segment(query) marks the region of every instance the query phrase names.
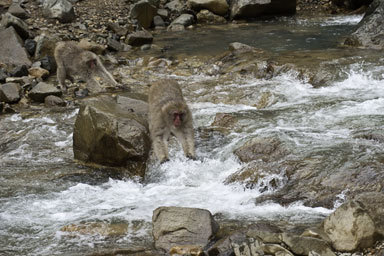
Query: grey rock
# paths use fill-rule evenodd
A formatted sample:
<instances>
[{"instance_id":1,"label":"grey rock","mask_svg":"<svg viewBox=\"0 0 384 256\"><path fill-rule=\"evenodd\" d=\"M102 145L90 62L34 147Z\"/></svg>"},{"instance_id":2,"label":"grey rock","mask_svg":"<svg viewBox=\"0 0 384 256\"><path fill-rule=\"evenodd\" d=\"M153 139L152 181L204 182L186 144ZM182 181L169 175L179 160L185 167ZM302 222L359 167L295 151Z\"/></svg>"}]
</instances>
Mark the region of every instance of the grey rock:
<instances>
[{"instance_id":1,"label":"grey rock","mask_svg":"<svg viewBox=\"0 0 384 256\"><path fill-rule=\"evenodd\" d=\"M96 98L84 99L75 122L73 137L73 149L75 158L85 163L91 163L114 167L123 167L126 171L128 176L133 176L144 177L146 168L146 162L148 158L151 145L149 137L147 120L133 112L126 110L130 108L135 109L134 102L125 102L120 98L119 104L111 96L102 95Z\"/></svg>"},{"instance_id":2,"label":"grey rock","mask_svg":"<svg viewBox=\"0 0 384 256\"><path fill-rule=\"evenodd\" d=\"M379 0L374 0L366 12L365 15L358 25L357 29L349 36L345 40L344 44L350 46L367 48L376 49L384 49L384 29L383 31L384 23L384 2Z\"/></svg>"},{"instance_id":3,"label":"grey rock","mask_svg":"<svg viewBox=\"0 0 384 256\"><path fill-rule=\"evenodd\" d=\"M309 237L304 237L293 235L288 233L284 233L282 234L281 235L281 241L289 247L292 252L298 255L308 255L311 251L319 254L323 256L334 256L336 255L332 250L326 241L320 239Z\"/></svg>"},{"instance_id":4,"label":"grey rock","mask_svg":"<svg viewBox=\"0 0 384 256\"><path fill-rule=\"evenodd\" d=\"M7 77L9 76L8 71L7 73L4 69L0 68L0 83L4 83Z\"/></svg>"},{"instance_id":5,"label":"grey rock","mask_svg":"<svg viewBox=\"0 0 384 256\"><path fill-rule=\"evenodd\" d=\"M157 15L163 18L164 19L166 19L168 16L169 15L168 10L164 9L158 9L157 11Z\"/></svg>"},{"instance_id":6,"label":"grey rock","mask_svg":"<svg viewBox=\"0 0 384 256\"><path fill-rule=\"evenodd\" d=\"M29 72L28 74L28 67L25 65L18 65L20 66L16 66L11 72L10 70L10 76L13 77L19 77L28 76Z\"/></svg>"},{"instance_id":7,"label":"grey rock","mask_svg":"<svg viewBox=\"0 0 384 256\"><path fill-rule=\"evenodd\" d=\"M207 10L202 10L196 15L197 21L198 23L203 24L222 24L226 23L226 19L220 16L216 15L211 12Z\"/></svg>"},{"instance_id":8,"label":"grey rock","mask_svg":"<svg viewBox=\"0 0 384 256\"><path fill-rule=\"evenodd\" d=\"M116 51L121 51L123 50L123 46L120 43L120 42L114 39L110 38L108 38L107 41L107 47L109 50Z\"/></svg>"},{"instance_id":9,"label":"grey rock","mask_svg":"<svg viewBox=\"0 0 384 256\"><path fill-rule=\"evenodd\" d=\"M182 10L184 6L179 0L174 0L169 2L165 5L165 9L166 8L173 12L180 13Z\"/></svg>"},{"instance_id":10,"label":"grey rock","mask_svg":"<svg viewBox=\"0 0 384 256\"><path fill-rule=\"evenodd\" d=\"M19 3L12 3L8 10L8 12L14 16L19 18L21 19L25 19L29 18L29 14L21 7Z\"/></svg>"},{"instance_id":11,"label":"grey rock","mask_svg":"<svg viewBox=\"0 0 384 256\"><path fill-rule=\"evenodd\" d=\"M269 15L291 15L295 14L296 10L296 0L234 0L231 4L230 11L230 15L232 19L255 18L262 16Z\"/></svg>"},{"instance_id":12,"label":"grey rock","mask_svg":"<svg viewBox=\"0 0 384 256\"><path fill-rule=\"evenodd\" d=\"M133 5L133 6L130 13L130 18L133 19L137 19L138 23L142 28L146 29L150 27L151 27L154 16L157 14L157 8L151 4L148 0L142 0Z\"/></svg>"},{"instance_id":13,"label":"grey rock","mask_svg":"<svg viewBox=\"0 0 384 256\"><path fill-rule=\"evenodd\" d=\"M16 65L25 65L29 66L32 64L28 56L28 54L24 47L21 39L13 27L8 27L8 28L0 32L0 41L2 44L0 48L0 62L7 64Z\"/></svg>"},{"instance_id":14,"label":"grey rock","mask_svg":"<svg viewBox=\"0 0 384 256\"><path fill-rule=\"evenodd\" d=\"M43 4L43 12L44 14L47 18L56 19L63 23L68 23L74 21L76 17L75 14L73 6L70 1L64 0L45 0Z\"/></svg>"},{"instance_id":15,"label":"grey rock","mask_svg":"<svg viewBox=\"0 0 384 256\"><path fill-rule=\"evenodd\" d=\"M45 106L50 107L58 106L60 107L64 107L66 106L66 102L61 98L53 95L48 95L50 96L45 97L44 102Z\"/></svg>"},{"instance_id":16,"label":"grey rock","mask_svg":"<svg viewBox=\"0 0 384 256\"><path fill-rule=\"evenodd\" d=\"M211 214L208 210L194 208L172 207L160 207L154 210L152 218L153 230L153 235L155 242L155 247L160 250L167 252L174 246L181 245L194 245L204 247L207 245L217 232L219 227Z\"/></svg>"},{"instance_id":17,"label":"grey rock","mask_svg":"<svg viewBox=\"0 0 384 256\"><path fill-rule=\"evenodd\" d=\"M154 17L153 22L155 27L164 27L166 26L164 21L162 17L158 15Z\"/></svg>"},{"instance_id":18,"label":"grey rock","mask_svg":"<svg viewBox=\"0 0 384 256\"><path fill-rule=\"evenodd\" d=\"M195 20L194 16L190 14L182 14L171 23L171 27L173 25L184 25L182 26L186 27L190 25L194 24Z\"/></svg>"},{"instance_id":19,"label":"grey rock","mask_svg":"<svg viewBox=\"0 0 384 256\"><path fill-rule=\"evenodd\" d=\"M19 84L15 83L8 83L0 85L0 100L1 102L10 103L15 103L19 101L21 97L21 88Z\"/></svg>"},{"instance_id":20,"label":"grey rock","mask_svg":"<svg viewBox=\"0 0 384 256\"><path fill-rule=\"evenodd\" d=\"M29 98L31 98L33 101L43 103L46 97L50 95L52 95L60 97L62 94L61 90L58 89L54 86L50 84L44 82L40 82L34 87L32 89L28 94Z\"/></svg>"},{"instance_id":21,"label":"grey rock","mask_svg":"<svg viewBox=\"0 0 384 256\"><path fill-rule=\"evenodd\" d=\"M371 247L374 243L375 229L375 224L364 205L357 201L350 201L341 206L323 221L323 229L330 239L332 243L333 248L340 251L349 251L351 252L359 249Z\"/></svg>"},{"instance_id":22,"label":"grey rock","mask_svg":"<svg viewBox=\"0 0 384 256\"><path fill-rule=\"evenodd\" d=\"M153 37L151 33L145 30L141 31L139 31L129 34L127 38L126 43L132 46L140 46L146 44L151 44L153 40Z\"/></svg>"},{"instance_id":23,"label":"grey rock","mask_svg":"<svg viewBox=\"0 0 384 256\"><path fill-rule=\"evenodd\" d=\"M229 6L226 0L188 0L188 4L190 8L196 11L199 11L203 9L209 10L211 12L218 15L224 15L228 12L229 8Z\"/></svg>"},{"instance_id":24,"label":"grey rock","mask_svg":"<svg viewBox=\"0 0 384 256\"><path fill-rule=\"evenodd\" d=\"M37 43L36 42L35 40L31 39L26 39L24 43L24 46L27 51L28 52L30 56L34 56L36 48Z\"/></svg>"},{"instance_id":25,"label":"grey rock","mask_svg":"<svg viewBox=\"0 0 384 256\"><path fill-rule=\"evenodd\" d=\"M29 29L27 23L26 23L22 20L21 19L16 17L9 13L6 13L2 15L2 18L0 24L1 27L7 28L11 26L15 29L18 34L22 39L26 39L32 37L32 34Z\"/></svg>"},{"instance_id":26,"label":"grey rock","mask_svg":"<svg viewBox=\"0 0 384 256\"><path fill-rule=\"evenodd\" d=\"M41 64L41 68L48 70L50 73L54 73L56 71L57 67L56 61L55 60L53 56L46 56L40 59Z\"/></svg>"}]
</instances>

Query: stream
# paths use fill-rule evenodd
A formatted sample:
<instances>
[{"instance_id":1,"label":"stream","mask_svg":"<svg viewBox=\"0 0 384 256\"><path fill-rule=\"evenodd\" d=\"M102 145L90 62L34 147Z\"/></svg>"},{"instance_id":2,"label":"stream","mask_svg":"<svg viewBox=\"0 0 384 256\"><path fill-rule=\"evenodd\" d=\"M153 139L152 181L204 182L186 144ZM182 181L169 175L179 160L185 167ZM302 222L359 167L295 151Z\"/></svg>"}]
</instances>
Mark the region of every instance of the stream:
<instances>
[{"instance_id":1,"label":"stream","mask_svg":"<svg viewBox=\"0 0 384 256\"><path fill-rule=\"evenodd\" d=\"M286 183L285 172L274 174L273 178L279 181L277 187L247 189L240 184L225 184L225 180L244 166L232 152L252 137L263 136L277 137L284 142L295 157L320 156L329 159L328 171L352 164L356 159L373 162L383 167L383 145L375 141L357 139L351 135L361 132L382 130L384 126L384 72L383 56L368 51L356 50L351 55L351 50L338 47L342 37L351 31L363 16L340 16L317 19L301 19L290 18L224 26L214 26L178 34L166 33L156 38L158 46L168 45L166 56L181 54L218 54L227 49L229 43L236 41L267 50L277 56L285 56L304 51L307 55L323 53L329 57L325 60L337 75L337 79L328 86L315 88L292 71L268 79L238 79L234 81L217 82L217 77L200 74L189 77L174 76L182 85L193 114L195 129L202 129L211 125L217 113L231 113L239 120L226 136L214 133L207 137L196 136L197 161L187 160L183 155L179 145L173 143L170 150L171 161L161 165L151 161L143 184L132 180L120 180L100 170L82 166L73 160L72 143L73 126L78 109L73 107L62 110L47 109L0 116L0 255L84 255L112 248L150 247L152 243L151 230L152 211L161 206L178 206L203 208L225 220L235 219L247 221L268 220L292 223L309 223L318 221L329 215L333 210L320 207L311 208L303 205L300 201L284 206L274 203L255 205L255 198L278 189ZM65 232L64 227L89 223L107 224L116 228L117 235L107 235L100 232ZM271 103L262 110L253 105L266 92L272 96ZM203 88L186 85L190 82L214 84ZM341 192L335 207L344 201Z\"/></svg>"}]
</instances>

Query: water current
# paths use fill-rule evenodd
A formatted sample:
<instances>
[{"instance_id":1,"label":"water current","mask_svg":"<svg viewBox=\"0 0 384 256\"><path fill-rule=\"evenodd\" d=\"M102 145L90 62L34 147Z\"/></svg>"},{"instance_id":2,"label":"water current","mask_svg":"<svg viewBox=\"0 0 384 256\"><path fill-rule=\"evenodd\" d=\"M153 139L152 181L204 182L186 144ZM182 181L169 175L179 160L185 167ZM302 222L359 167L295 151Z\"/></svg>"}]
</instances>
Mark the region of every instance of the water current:
<instances>
[{"instance_id":1,"label":"water current","mask_svg":"<svg viewBox=\"0 0 384 256\"><path fill-rule=\"evenodd\" d=\"M326 149L338 149L339 145L354 143L351 138L352 132L384 128L384 83L382 57L364 53L351 56L346 63L342 56L328 61L336 64L340 79L325 87L316 89L305 81L298 79L294 71L280 75L269 80L255 79L232 81L196 91L190 89L184 92L193 112L195 127L202 128L210 126L216 113L232 113L239 117L238 127L225 136L214 135L209 138L197 138L197 161L185 159L176 143L170 148L171 161L160 166L153 162L149 167L145 183L116 179L100 171L81 166L73 162L72 141L73 126L78 109L74 108L61 111L53 110L37 113L32 111L0 117L0 251L0 255L81 255L109 248L147 245L151 243L151 219L153 210L160 206L179 206L204 208L227 219L260 220L283 220L289 222L307 222L327 216L332 209L304 207L300 201L286 207L273 203L255 206L254 199L276 187L261 193L258 189L247 189L237 184L224 184L224 180L231 174L241 169L242 165L232 152L252 136L265 135L277 136L287 143L297 155L315 154ZM214 54L235 40L269 50L275 54L291 51L345 51L337 48L341 37L351 31L362 16L345 16L319 19L290 19L239 25L236 29L192 31L188 32L182 37L164 36L158 44L172 42L168 54L206 51ZM88 233L70 234L61 230L64 226L84 223L101 223L127 225L127 231L118 236ZM253 104L264 91L271 93L276 100L264 109L257 109ZM383 149L373 142L366 142L367 155L383 153ZM195 81L215 80L214 76L196 75L187 79ZM241 100L235 101L230 93L238 91L243 96ZM222 101L218 103L210 101L208 95L218 95ZM276 177L284 182L284 172ZM348 151L349 159L357 157ZM176 77L183 84L185 77Z\"/></svg>"}]
</instances>

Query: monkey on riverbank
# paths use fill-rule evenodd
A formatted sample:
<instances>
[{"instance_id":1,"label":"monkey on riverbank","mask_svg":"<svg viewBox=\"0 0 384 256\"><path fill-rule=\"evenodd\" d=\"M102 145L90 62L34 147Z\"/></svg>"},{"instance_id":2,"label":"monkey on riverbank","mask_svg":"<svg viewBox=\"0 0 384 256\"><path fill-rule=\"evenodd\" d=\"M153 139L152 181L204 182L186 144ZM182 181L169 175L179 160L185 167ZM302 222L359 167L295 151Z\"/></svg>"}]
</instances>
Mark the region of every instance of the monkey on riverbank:
<instances>
[{"instance_id":1,"label":"monkey on riverbank","mask_svg":"<svg viewBox=\"0 0 384 256\"><path fill-rule=\"evenodd\" d=\"M105 68L96 54L90 51L84 50L83 48L79 47L77 43L73 41L66 41L57 43L55 48L54 55L57 65L57 78L61 88L66 92L67 88L65 81L67 79L74 83L74 76L78 76L82 79L86 81L87 86L99 91L102 89L99 83L95 78L95 76L99 76L105 79L109 83L116 87L118 84L113 77Z\"/></svg>"},{"instance_id":2,"label":"monkey on riverbank","mask_svg":"<svg viewBox=\"0 0 384 256\"><path fill-rule=\"evenodd\" d=\"M175 80L163 79L151 85L149 92L149 129L154 151L156 156L161 163L165 162L169 160L168 151L168 140L171 134L175 135L179 142L181 143L185 156L192 159L195 159L195 151L194 134L192 114L183 97L181 89L179 85Z\"/></svg>"}]
</instances>

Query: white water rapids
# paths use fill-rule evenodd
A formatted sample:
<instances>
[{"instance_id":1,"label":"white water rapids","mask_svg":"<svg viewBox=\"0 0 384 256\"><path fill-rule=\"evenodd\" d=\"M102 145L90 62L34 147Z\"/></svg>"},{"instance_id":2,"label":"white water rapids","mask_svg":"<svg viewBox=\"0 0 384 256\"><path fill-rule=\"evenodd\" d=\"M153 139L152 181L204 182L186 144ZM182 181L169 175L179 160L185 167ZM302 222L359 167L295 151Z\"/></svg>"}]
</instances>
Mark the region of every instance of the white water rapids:
<instances>
[{"instance_id":1,"label":"white water rapids","mask_svg":"<svg viewBox=\"0 0 384 256\"><path fill-rule=\"evenodd\" d=\"M211 93L224 94L233 90L242 90L250 95L249 102L256 101L261 91L268 90L279 100L262 111L249 104L217 104L206 101L193 101L193 97L186 95L192 110L196 127L209 127L217 113L244 113L253 117L241 120L246 128L239 131L232 131L225 139L213 138L208 142L198 138L197 161L186 160L177 144L173 144L170 154L172 160L160 166L154 162L147 172L147 182L143 184L134 181L110 179L100 184L89 184L70 181L56 187L55 183L46 187L42 182L50 182L61 175L51 176L47 173L53 170L82 168L72 164L72 128L77 110L44 117L24 116L17 114L0 117L1 135L10 138L5 151L0 149L0 183L5 187L0 200L0 255L77 255L103 246L106 237L98 235L83 235L71 236L60 230L63 226L97 221L129 223L130 227L127 234L113 242L116 247L121 246L126 247L140 239L148 239L153 210L160 206L177 206L205 208L214 214L219 213L228 218L254 220L266 219L299 222L325 217L333 210L305 207L299 201L286 208L274 203L257 205L254 201L261 193L256 189L245 189L239 184L224 185L223 181L231 174L241 169L242 165L232 152L250 138L262 134L277 134L298 148L309 151L321 147L328 147L351 140L351 132L355 129L384 128L384 66L377 63L367 63L358 59L354 64L342 67L347 79L335 82L330 86L316 89L293 74L285 74L269 80L255 80L242 81L236 84L218 84ZM274 112L273 118L259 117L266 111ZM347 17L328 25L352 22ZM207 79L204 75L191 78L196 81ZM26 188L22 186L23 179L28 180ZM18 187L18 191L5 191L14 187ZM381 150L373 144L371 150ZM45 171L47 180L41 179ZM42 180L33 182L35 176ZM284 180L284 172L278 179Z\"/></svg>"}]
</instances>

